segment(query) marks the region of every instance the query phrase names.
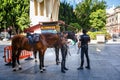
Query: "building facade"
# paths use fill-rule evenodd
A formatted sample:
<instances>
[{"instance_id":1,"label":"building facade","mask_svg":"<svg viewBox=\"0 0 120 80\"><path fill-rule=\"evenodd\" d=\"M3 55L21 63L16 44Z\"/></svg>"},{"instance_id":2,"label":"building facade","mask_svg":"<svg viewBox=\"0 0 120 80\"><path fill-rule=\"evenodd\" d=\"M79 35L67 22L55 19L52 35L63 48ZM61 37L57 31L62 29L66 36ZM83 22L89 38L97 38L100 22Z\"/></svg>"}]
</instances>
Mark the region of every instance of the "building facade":
<instances>
[{"instance_id":1,"label":"building facade","mask_svg":"<svg viewBox=\"0 0 120 80\"><path fill-rule=\"evenodd\" d=\"M55 31L60 31L60 26L58 24L59 7L60 7L60 0L30 0L30 19L31 21L30 28L27 30L31 32L35 32L37 31L41 33L43 31L48 31L53 30L51 31L57 30Z\"/></svg>"},{"instance_id":2,"label":"building facade","mask_svg":"<svg viewBox=\"0 0 120 80\"><path fill-rule=\"evenodd\" d=\"M39 23L40 22L47 22L54 21L58 21L59 9L60 4L60 0L30 0L30 15L31 25L35 25Z\"/></svg>"},{"instance_id":3,"label":"building facade","mask_svg":"<svg viewBox=\"0 0 120 80\"><path fill-rule=\"evenodd\" d=\"M106 24L107 30L111 35L112 36L114 34L118 36L120 33L120 8L115 8L111 11L109 11L113 13L107 13L107 17Z\"/></svg>"}]
</instances>

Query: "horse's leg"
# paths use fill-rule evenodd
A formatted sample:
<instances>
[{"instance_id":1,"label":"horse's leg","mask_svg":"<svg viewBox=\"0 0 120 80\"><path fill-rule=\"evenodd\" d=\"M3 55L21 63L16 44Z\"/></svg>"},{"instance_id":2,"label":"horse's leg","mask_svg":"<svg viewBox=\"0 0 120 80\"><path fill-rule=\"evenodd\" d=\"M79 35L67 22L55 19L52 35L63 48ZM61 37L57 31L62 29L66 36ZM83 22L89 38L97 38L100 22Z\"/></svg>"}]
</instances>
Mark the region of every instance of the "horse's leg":
<instances>
[{"instance_id":1,"label":"horse's leg","mask_svg":"<svg viewBox=\"0 0 120 80\"><path fill-rule=\"evenodd\" d=\"M41 74L43 72L42 65L42 52L43 51L39 50L39 67Z\"/></svg>"},{"instance_id":2,"label":"horse's leg","mask_svg":"<svg viewBox=\"0 0 120 80\"><path fill-rule=\"evenodd\" d=\"M43 51L42 60L42 68L44 72L46 69L44 65L44 57L46 49Z\"/></svg>"},{"instance_id":3,"label":"horse's leg","mask_svg":"<svg viewBox=\"0 0 120 80\"><path fill-rule=\"evenodd\" d=\"M35 60L36 63L37 61L37 51L33 51L34 56Z\"/></svg>"},{"instance_id":4,"label":"horse's leg","mask_svg":"<svg viewBox=\"0 0 120 80\"><path fill-rule=\"evenodd\" d=\"M44 56L46 49L45 50L39 51L39 58L40 62L39 60L40 64L39 66L40 70L41 73L46 70L44 66Z\"/></svg>"},{"instance_id":5,"label":"horse's leg","mask_svg":"<svg viewBox=\"0 0 120 80\"><path fill-rule=\"evenodd\" d=\"M20 64L19 57L21 53L21 50L19 49L17 54L16 57L17 57L18 69L21 70L22 68Z\"/></svg>"},{"instance_id":6,"label":"horse's leg","mask_svg":"<svg viewBox=\"0 0 120 80\"><path fill-rule=\"evenodd\" d=\"M59 65L60 61L59 63L59 48L57 47L55 47L55 51L56 59L56 65Z\"/></svg>"},{"instance_id":7,"label":"horse's leg","mask_svg":"<svg viewBox=\"0 0 120 80\"><path fill-rule=\"evenodd\" d=\"M13 71L16 71L16 50L12 49L12 65Z\"/></svg>"}]
</instances>

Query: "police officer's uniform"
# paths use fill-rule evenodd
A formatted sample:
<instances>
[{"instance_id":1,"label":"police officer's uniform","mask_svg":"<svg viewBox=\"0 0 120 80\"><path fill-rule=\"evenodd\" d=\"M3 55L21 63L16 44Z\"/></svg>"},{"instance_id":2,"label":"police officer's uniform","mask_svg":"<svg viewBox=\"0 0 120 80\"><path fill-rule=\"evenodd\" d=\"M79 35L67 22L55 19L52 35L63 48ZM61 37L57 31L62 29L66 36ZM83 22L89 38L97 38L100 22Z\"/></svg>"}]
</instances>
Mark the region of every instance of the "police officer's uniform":
<instances>
[{"instance_id":1,"label":"police officer's uniform","mask_svg":"<svg viewBox=\"0 0 120 80\"><path fill-rule=\"evenodd\" d=\"M67 69L65 63L66 65L66 58L68 49L67 51L68 48L67 43L67 38L63 36L66 34L63 34L62 38L61 36L62 40L62 44L63 44L61 48L62 61L61 64L61 72L65 73L65 70L69 70Z\"/></svg>"},{"instance_id":2,"label":"police officer's uniform","mask_svg":"<svg viewBox=\"0 0 120 80\"><path fill-rule=\"evenodd\" d=\"M83 30L83 35L81 35L79 40L81 43L81 64L79 68L78 67L78 71L79 69L83 69L84 59L84 53L85 55L87 60L87 64L86 68L89 69L90 69L90 62L88 54L88 43L90 40L90 39L89 35L87 35L85 30Z\"/></svg>"}]
</instances>

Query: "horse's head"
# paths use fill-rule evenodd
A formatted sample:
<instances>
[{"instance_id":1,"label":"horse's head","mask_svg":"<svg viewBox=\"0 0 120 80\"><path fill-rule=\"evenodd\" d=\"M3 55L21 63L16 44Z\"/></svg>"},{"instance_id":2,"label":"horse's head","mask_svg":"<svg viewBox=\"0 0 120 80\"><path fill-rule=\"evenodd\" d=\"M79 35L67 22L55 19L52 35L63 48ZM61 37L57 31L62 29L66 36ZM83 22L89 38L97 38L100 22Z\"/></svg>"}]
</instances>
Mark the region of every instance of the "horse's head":
<instances>
[{"instance_id":1,"label":"horse's head","mask_svg":"<svg viewBox=\"0 0 120 80\"><path fill-rule=\"evenodd\" d=\"M67 37L68 39L72 39L75 43L78 41L76 36L74 32L70 31L67 31L68 35Z\"/></svg>"}]
</instances>

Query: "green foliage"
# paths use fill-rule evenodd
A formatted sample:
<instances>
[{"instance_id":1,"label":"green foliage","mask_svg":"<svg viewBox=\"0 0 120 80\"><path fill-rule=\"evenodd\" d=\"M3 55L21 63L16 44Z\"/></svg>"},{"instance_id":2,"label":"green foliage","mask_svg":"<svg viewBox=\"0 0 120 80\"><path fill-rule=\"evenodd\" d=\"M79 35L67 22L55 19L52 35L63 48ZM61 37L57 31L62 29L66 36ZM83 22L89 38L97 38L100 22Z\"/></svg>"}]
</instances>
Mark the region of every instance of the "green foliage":
<instances>
[{"instance_id":1,"label":"green foliage","mask_svg":"<svg viewBox=\"0 0 120 80\"><path fill-rule=\"evenodd\" d=\"M69 25L68 30L72 31L77 32L80 30L81 30L81 28L79 24L77 23L70 23L70 27Z\"/></svg>"},{"instance_id":2,"label":"green foliage","mask_svg":"<svg viewBox=\"0 0 120 80\"><path fill-rule=\"evenodd\" d=\"M109 40L113 37L108 33L106 33L105 38L107 40Z\"/></svg>"},{"instance_id":3,"label":"green foliage","mask_svg":"<svg viewBox=\"0 0 120 80\"><path fill-rule=\"evenodd\" d=\"M24 14L22 14L20 18L19 16L17 19L17 23L21 31L25 30L24 29L29 27L29 25L30 21L28 17L27 18L28 14L26 13Z\"/></svg>"},{"instance_id":4,"label":"green foliage","mask_svg":"<svg viewBox=\"0 0 120 80\"><path fill-rule=\"evenodd\" d=\"M77 26L75 25L76 26L72 25L69 24L74 23L72 24L77 23L78 23L78 20L74 12L73 13L73 8L74 7L70 6L71 5L65 2L62 3L60 3L59 16L59 20L63 20L65 23L65 24L69 25L68 26L64 26L66 29L65 30L69 29L67 30L71 29L69 28L73 29L74 28L74 29L75 31L76 29L74 27ZM71 28L70 26L71 26L72 26ZM62 27L62 28L63 28L64 27ZM79 28L78 27L78 29L79 29Z\"/></svg>"},{"instance_id":5,"label":"green foliage","mask_svg":"<svg viewBox=\"0 0 120 80\"><path fill-rule=\"evenodd\" d=\"M105 28L106 20L106 14L105 10L99 9L97 10L95 11L97 12L92 12L90 16L90 20L89 20L91 27L91 29L94 29L98 31L102 29L104 26Z\"/></svg>"},{"instance_id":6,"label":"green foliage","mask_svg":"<svg viewBox=\"0 0 120 80\"><path fill-rule=\"evenodd\" d=\"M27 27L30 21L29 20L29 6L30 8L29 4L29 0L1 0L0 3L0 12L1 10L0 17L0 21L1 25L0 23L1 28L4 27L4 22L6 22L5 27L6 25L6 28L10 26L13 26L14 29L23 30L23 25L25 27L26 25ZM24 21L26 22L22 22L22 20Z\"/></svg>"},{"instance_id":7,"label":"green foliage","mask_svg":"<svg viewBox=\"0 0 120 80\"><path fill-rule=\"evenodd\" d=\"M96 39L96 35L95 32L88 32L89 37L90 35L91 40L95 40Z\"/></svg>"},{"instance_id":8,"label":"green foliage","mask_svg":"<svg viewBox=\"0 0 120 80\"><path fill-rule=\"evenodd\" d=\"M92 5L92 10L91 8L92 12L93 12L100 9L104 10L107 6L105 1L103 0L99 1L101 0L93 0Z\"/></svg>"},{"instance_id":9,"label":"green foliage","mask_svg":"<svg viewBox=\"0 0 120 80\"><path fill-rule=\"evenodd\" d=\"M115 8L120 8L120 5L119 5Z\"/></svg>"},{"instance_id":10,"label":"green foliage","mask_svg":"<svg viewBox=\"0 0 120 80\"><path fill-rule=\"evenodd\" d=\"M87 30L91 30L94 29L94 28L99 30L103 28L104 27L105 27L106 16L105 15L106 11L105 13L106 7L106 2L103 0L102 1L96 0L83 0L82 2L77 5L75 9L75 13L79 20L79 25L83 28ZM100 24L97 24L98 23Z\"/></svg>"},{"instance_id":11,"label":"green foliage","mask_svg":"<svg viewBox=\"0 0 120 80\"><path fill-rule=\"evenodd\" d=\"M87 29L91 28L90 27L89 22L89 16L91 12L91 6L92 0L84 0L76 6L75 13L79 20L79 24L82 28Z\"/></svg>"},{"instance_id":12,"label":"green foliage","mask_svg":"<svg viewBox=\"0 0 120 80\"><path fill-rule=\"evenodd\" d=\"M106 41L107 40L111 39L111 35L105 31L100 31L96 32L88 32L88 36L89 34L92 40L96 40L96 36L99 34L104 34L105 36Z\"/></svg>"}]
</instances>

